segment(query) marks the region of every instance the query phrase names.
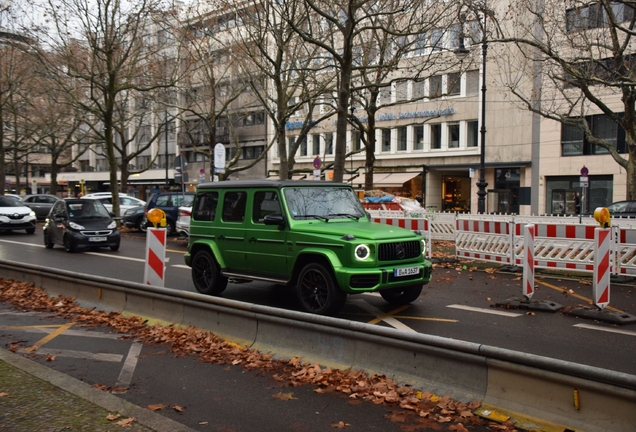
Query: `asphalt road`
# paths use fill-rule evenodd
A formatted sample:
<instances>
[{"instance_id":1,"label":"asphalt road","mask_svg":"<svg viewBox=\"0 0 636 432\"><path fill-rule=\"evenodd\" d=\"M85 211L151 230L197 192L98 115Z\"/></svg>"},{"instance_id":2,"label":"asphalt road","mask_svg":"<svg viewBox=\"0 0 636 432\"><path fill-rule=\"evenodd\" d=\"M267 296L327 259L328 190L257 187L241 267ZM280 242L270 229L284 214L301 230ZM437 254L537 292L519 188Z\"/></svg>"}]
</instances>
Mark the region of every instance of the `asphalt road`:
<instances>
[{"instance_id":1,"label":"asphalt road","mask_svg":"<svg viewBox=\"0 0 636 432\"><path fill-rule=\"evenodd\" d=\"M426 286L422 296L411 305L395 309L390 306L377 294L351 295L340 318L490 345L584 364L636 375L636 325L617 326L560 313L534 312L496 308L491 306L510 298L521 296L521 276L516 274L469 271L470 263L465 270L462 264L453 264L449 267L435 266L432 283ZM107 250L70 254L58 247L48 250L43 247L41 225L33 236L21 232L0 234L0 258L125 280L141 282L143 277L145 254L145 237L137 233L126 235L118 252ZM567 307L589 304L593 288L588 280L542 277L536 279L537 289L533 299L553 301ZM292 294L284 288L269 284L252 282L248 284L229 284L223 296L232 299L290 309L297 308ZM189 269L182 260L186 242L173 239L169 241L167 254L166 287L194 292ZM636 315L636 286L612 284L610 307Z\"/></svg>"}]
</instances>

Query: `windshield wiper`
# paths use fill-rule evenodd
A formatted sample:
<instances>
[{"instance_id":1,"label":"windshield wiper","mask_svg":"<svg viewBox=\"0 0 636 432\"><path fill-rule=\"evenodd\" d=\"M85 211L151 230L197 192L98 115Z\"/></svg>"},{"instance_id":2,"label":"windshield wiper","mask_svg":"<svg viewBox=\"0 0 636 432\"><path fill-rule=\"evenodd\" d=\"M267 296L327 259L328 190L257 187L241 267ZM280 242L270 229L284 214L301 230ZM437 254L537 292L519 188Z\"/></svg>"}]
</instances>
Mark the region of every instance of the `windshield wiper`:
<instances>
[{"instance_id":1,"label":"windshield wiper","mask_svg":"<svg viewBox=\"0 0 636 432\"><path fill-rule=\"evenodd\" d=\"M351 219L359 220L361 216L353 215L355 214L341 213L336 213L334 214L329 214L330 217L335 216L347 217Z\"/></svg>"},{"instance_id":2,"label":"windshield wiper","mask_svg":"<svg viewBox=\"0 0 636 432\"><path fill-rule=\"evenodd\" d=\"M327 222L329 221L329 218L321 215L313 214L306 214L304 215L299 215L298 217L308 218L312 218L324 220Z\"/></svg>"}]
</instances>

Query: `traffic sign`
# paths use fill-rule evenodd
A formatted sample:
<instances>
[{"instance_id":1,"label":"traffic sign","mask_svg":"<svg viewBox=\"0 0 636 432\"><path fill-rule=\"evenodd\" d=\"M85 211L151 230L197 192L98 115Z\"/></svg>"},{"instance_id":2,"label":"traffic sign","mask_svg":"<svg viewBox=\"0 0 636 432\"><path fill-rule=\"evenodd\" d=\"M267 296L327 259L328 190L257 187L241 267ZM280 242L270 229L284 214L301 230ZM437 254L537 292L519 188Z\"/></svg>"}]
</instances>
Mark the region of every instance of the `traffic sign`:
<instances>
[{"instance_id":1,"label":"traffic sign","mask_svg":"<svg viewBox=\"0 0 636 432\"><path fill-rule=\"evenodd\" d=\"M217 170L225 169L226 151L225 146L221 143L217 143L214 148L214 168ZM220 172L219 170L215 172Z\"/></svg>"},{"instance_id":2,"label":"traffic sign","mask_svg":"<svg viewBox=\"0 0 636 432\"><path fill-rule=\"evenodd\" d=\"M181 155L179 155L175 157L174 162L174 167L175 171L180 172L181 172L185 170L188 164L184 157Z\"/></svg>"},{"instance_id":3,"label":"traffic sign","mask_svg":"<svg viewBox=\"0 0 636 432\"><path fill-rule=\"evenodd\" d=\"M589 170L584 166L583 166L580 171L581 176L587 177L589 173Z\"/></svg>"},{"instance_id":4,"label":"traffic sign","mask_svg":"<svg viewBox=\"0 0 636 432\"><path fill-rule=\"evenodd\" d=\"M313 161L313 166L316 170L320 169L322 164L321 160L319 156L316 156Z\"/></svg>"}]
</instances>

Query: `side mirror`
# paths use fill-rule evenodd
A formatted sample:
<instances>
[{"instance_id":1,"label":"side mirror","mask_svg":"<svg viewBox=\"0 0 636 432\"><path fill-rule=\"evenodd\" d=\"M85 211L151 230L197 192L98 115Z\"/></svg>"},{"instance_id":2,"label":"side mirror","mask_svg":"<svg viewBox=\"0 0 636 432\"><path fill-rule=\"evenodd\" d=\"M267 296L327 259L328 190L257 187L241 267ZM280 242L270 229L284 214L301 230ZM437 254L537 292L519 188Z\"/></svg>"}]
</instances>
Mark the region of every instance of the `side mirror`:
<instances>
[{"instance_id":1,"label":"side mirror","mask_svg":"<svg viewBox=\"0 0 636 432\"><path fill-rule=\"evenodd\" d=\"M285 223L285 221L282 215L283 214L276 213L278 214L270 214L265 216L263 220L264 224L267 225L276 225L280 227L280 228L284 227Z\"/></svg>"},{"instance_id":2,"label":"side mirror","mask_svg":"<svg viewBox=\"0 0 636 432\"><path fill-rule=\"evenodd\" d=\"M111 218L114 218L116 216L114 212L111 211L108 213Z\"/></svg>"}]
</instances>

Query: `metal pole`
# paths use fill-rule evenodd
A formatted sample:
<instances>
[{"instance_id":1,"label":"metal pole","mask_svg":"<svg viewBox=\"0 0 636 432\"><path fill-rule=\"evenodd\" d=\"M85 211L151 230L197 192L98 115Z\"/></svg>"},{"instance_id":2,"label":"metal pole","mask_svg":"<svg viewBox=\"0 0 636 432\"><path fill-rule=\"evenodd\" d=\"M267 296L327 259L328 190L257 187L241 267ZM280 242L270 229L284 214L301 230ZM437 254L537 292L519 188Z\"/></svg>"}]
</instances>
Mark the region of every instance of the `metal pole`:
<instances>
[{"instance_id":1,"label":"metal pole","mask_svg":"<svg viewBox=\"0 0 636 432\"><path fill-rule=\"evenodd\" d=\"M486 30L486 19L487 15L484 10L483 32L482 39L482 86L481 90L482 94L481 109L481 121L480 136L481 140L480 157L480 171L479 180L476 184L478 188L478 213L483 214L485 213L485 198L487 194L486 188L488 184L485 180L485 142L486 128L485 124L486 120L486 68L487 51Z\"/></svg>"},{"instance_id":2,"label":"metal pole","mask_svg":"<svg viewBox=\"0 0 636 432\"><path fill-rule=\"evenodd\" d=\"M168 159L168 112L166 108L165 113L165 147L164 151L165 161L165 182L166 190L168 189L169 185L169 180Z\"/></svg>"}]
</instances>

